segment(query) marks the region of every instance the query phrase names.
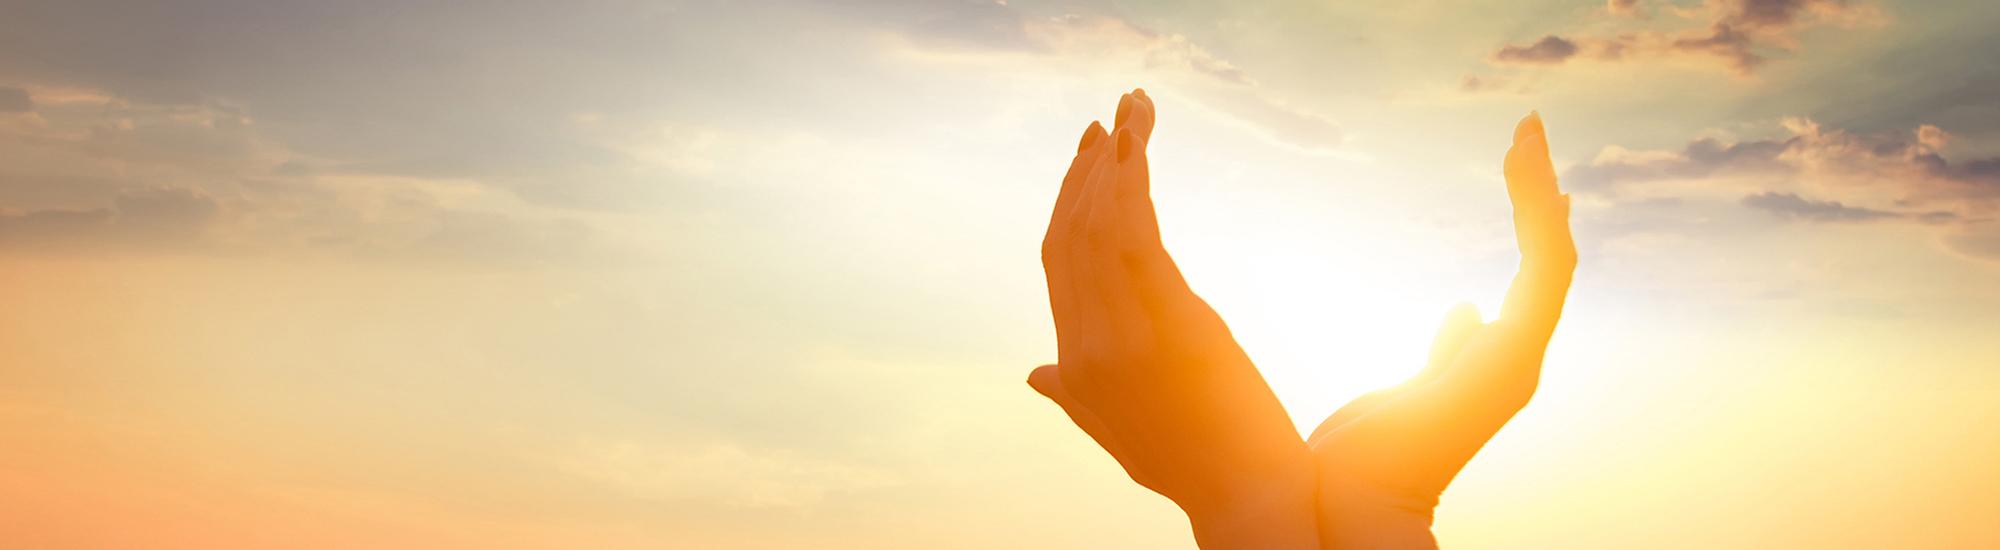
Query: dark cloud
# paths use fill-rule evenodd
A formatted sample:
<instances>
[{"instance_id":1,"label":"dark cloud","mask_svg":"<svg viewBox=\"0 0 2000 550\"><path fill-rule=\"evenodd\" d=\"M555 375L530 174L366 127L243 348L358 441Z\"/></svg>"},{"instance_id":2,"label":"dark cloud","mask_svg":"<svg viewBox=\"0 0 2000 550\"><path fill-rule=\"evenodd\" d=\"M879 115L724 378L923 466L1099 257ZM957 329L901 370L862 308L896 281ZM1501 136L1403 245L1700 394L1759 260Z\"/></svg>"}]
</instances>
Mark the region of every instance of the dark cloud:
<instances>
[{"instance_id":1,"label":"dark cloud","mask_svg":"<svg viewBox=\"0 0 2000 550\"><path fill-rule=\"evenodd\" d=\"M1741 202L1744 206L1769 212L1783 218L1817 222L1862 222L1896 218L1904 216L1896 212L1846 206L1837 201L1818 201L1806 199L1794 193L1763 192L1744 197Z\"/></svg>"},{"instance_id":2,"label":"dark cloud","mask_svg":"<svg viewBox=\"0 0 2000 550\"><path fill-rule=\"evenodd\" d=\"M1858 179L1901 186L1916 200L1955 200L1959 199L2000 200L2000 157L1982 158L1955 164L1936 152L1949 136L1934 126L1924 125L1909 133L1857 134L1835 129L1824 129L1809 119L1787 119L1788 137L1730 142L1713 138L1699 138L1675 152L1633 152L1614 147L1606 149L1596 160L1570 168L1564 179L1580 191L1614 194L1623 186L1653 181L1702 178L1717 175L1740 176L1762 174Z\"/></svg>"},{"instance_id":3,"label":"dark cloud","mask_svg":"<svg viewBox=\"0 0 2000 550\"><path fill-rule=\"evenodd\" d=\"M1720 17L1711 24L1705 33L1676 39L1671 48L1684 52L1709 54L1724 59L1738 72L1749 73L1765 62L1765 58L1754 50L1759 46L1759 36L1786 36L1802 23L1801 14L1809 9L1839 10L1846 7L1845 0L1735 0L1718 4L1722 8Z\"/></svg>"},{"instance_id":4,"label":"dark cloud","mask_svg":"<svg viewBox=\"0 0 2000 550\"><path fill-rule=\"evenodd\" d=\"M1594 161L1573 168L1563 175L1571 188L1616 200L1628 188L1646 183L1673 181L1696 188L1749 191L1739 204L1792 221L1835 223L1882 222L1918 223L1937 227L1948 250L1983 259L2000 259L1995 214L2000 212L2000 156L1953 163L1938 152L1951 137L1935 126L1923 125L1908 133L1857 134L1823 127L1808 119L1788 119L1785 125L1792 135L1786 138L1729 142L1708 138L1694 140L1680 151L1636 152L1610 147ZM1772 183L1810 188L1830 196L1810 198L1794 192L1754 189Z\"/></svg>"},{"instance_id":5,"label":"dark cloud","mask_svg":"<svg viewBox=\"0 0 2000 550\"><path fill-rule=\"evenodd\" d=\"M1505 45L1491 57L1493 62L1503 64L1558 64L1579 57L1610 61L1644 59L1646 55L1690 55L1714 58L1736 73L1749 74L1766 63L1766 51L1793 49L1798 31L1830 21L1848 24L1868 22L1874 13L1850 4L1845 0L1712 0L1699 9L1669 10L1687 17L1705 19L1698 27L1672 31L1642 29L1601 36L1569 36L1549 35L1530 45ZM1642 15L1635 0L1609 0L1605 11L1620 15Z\"/></svg>"},{"instance_id":6,"label":"dark cloud","mask_svg":"<svg viewBox=\"0 0 2000 550\"><path fill-rule=\"evenodd\" d=\"M1676 154L1654 156L1614 155L1572 168L1564 177L1567 185L1584 192L1615 193L1620 185L1637 182L1700 178L1724 171L1762 171L1782 170L1787 167L1778 157L1796 143L1797 138L1726 143L1712 138L1702 138L1691 142Z\"/></svg>"},{"instance_id":7,"label":"dark cloud","mask_svg":"<svg viewBox=\"0 0 2000 550\"><path fill-rule=\"evenodd\" d=\"M0 87L0 113L16 113L32 111L34 106L30 96L25 89L14 87Z\"/></svg>"},{"instance_id":8,"label":"dark cloud","mask_svg":"<svg viewBox=\"0 0 2000 550\"><path fill-rule=\"evenodd\" d=\"M1522 46L1510 45L1504 47L1494 54L1494 61L1504 63L1529 64L1560 64L1579 53L1579 47L1574 41L1553 35L1548 35L1531 44Z\"/></svg>"},{"instance_id":9,"label":"dark cloud","mask_svg":"<svg viewBox=\"0 0 2000 550\"><path fill-rule=\"evenodd\" d=\"M1671 46L1675 51L1711 54L1727 61L1733 69L1741 73L1748 73L1764 63L1765 59L1753 51L1754 41L1750 36L1726 24L1717 23L1704 35L1675 39Z\"/></svg>"},{"instance_id":10,"label":"dark cloud","mask_svg":"<svg viewBox=\"0 0 2000 550\"><path fill-rule=\"evenodd\" d=\"M1723 19L1718 22L1726 25L1759 28L1790 25L1798 21L1800 12L1815 6L1833 8L1845 7L1845 0L1736 0L1722 3L1725 8Z\"/></svg>"},{"instance_id":11,"label":"dark cloud","mask_svg":"<svg viewBox=\"0 0 2000 550\"><path fill-rule=\"evenodd\" d=\"M1948 168L1939 168L1942 170L1981 185L1993 186L1996 192L2000 192L2000 156L1969 162L1959 166L1955 170Z\"/></svg>"}]
</instances>

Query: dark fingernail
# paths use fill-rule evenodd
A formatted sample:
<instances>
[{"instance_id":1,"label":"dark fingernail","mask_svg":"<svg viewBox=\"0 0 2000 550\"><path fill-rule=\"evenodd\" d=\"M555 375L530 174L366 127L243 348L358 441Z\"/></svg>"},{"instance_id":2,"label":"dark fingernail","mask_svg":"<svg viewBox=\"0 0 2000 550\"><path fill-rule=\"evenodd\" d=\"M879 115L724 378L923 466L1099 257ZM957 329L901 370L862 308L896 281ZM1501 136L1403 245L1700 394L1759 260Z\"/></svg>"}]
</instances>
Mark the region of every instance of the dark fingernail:
<instances>
[{"instance_id":1,"label":"dark fingernail","mask_svg":"<svg viewBox=\"0 0 2000 550\"><path fill-rule=\"evenodd\" d=\"M1098 136L1104 133L1098 121L1093 121L1087 128L1079 143L1077 151L1079 154L1089 149L1095 142Z\"/></svg>"}]
</instances>

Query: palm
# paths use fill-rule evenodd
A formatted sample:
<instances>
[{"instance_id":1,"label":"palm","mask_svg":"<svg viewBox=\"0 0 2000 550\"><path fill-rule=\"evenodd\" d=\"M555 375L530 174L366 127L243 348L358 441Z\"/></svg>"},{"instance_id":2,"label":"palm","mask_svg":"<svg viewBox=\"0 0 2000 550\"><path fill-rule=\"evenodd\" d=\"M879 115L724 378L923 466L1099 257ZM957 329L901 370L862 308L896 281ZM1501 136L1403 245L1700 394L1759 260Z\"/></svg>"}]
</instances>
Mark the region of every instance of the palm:
<instances>
[{"instance_id":1,"label":"palm","mask_svg":"<svg viewBox=\"0 0 2000 550\"><path fill-rule=\"evenodd\" d=\"M1471 306L1460 306L1448 314L1434 345L1429 364L1419 375L1397 387L1364 395L1332 414L1308 439L1320 471L1320 524L1327 548L1402 548L1434 546L1429 530L1432 511L1440 494L1464 465L1534 394L1545 349L1561 311L1575 262L1575 248L1568 231L1568 198L1558 192L1539 118L1532 115L1521 123L1505 164L1509 193L1514 204L1517 236L1523 255L1521 271L1510 289L1499 320L1483 324Z\"/></svg>"}]
</instances>

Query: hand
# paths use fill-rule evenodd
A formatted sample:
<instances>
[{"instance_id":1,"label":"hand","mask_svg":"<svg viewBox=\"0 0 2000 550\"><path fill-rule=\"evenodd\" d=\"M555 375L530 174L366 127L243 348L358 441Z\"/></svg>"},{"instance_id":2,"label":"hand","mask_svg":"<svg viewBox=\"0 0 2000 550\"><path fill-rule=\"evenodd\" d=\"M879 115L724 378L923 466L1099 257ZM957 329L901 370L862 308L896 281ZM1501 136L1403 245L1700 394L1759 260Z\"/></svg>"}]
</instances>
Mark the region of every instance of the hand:
<instances>
[{"instance_id":1,"label":"hand","mask_svg":"<svg viewBox=\"0 0 2000 550\"><path fill-rule=\"evenodd\" d=\"M1433 510L1443 490L1466 463L1534 394L1544 353L1560 314L1577 260L1568 224L1569 196L1559 193L1539 115L1531 114L1519 123L1504 168L1522 260L1497 320L1484 324L1470 304L1450 311L1436 338L1427 367L1403 385L1361 396L1332 414L1308 439L1319 468L1319 509L1322 540L1326 548L1436 548L1430 529Z\"/></svg>"},{"instance_id":2,"label":"hand","mask_svg":"<svg viewBox=\"0 0 2000 550\"><path fill-rule=\"evenodd\" d=\"M1154 123L1153 103L1141 90L1123 96L1111 134L1093 121L1064 180L1043 245L1043 257L1058 340L1058 364L1036 368L1028 382L1059 405L1140 484L1171 499L1188 513L1202 548L1316 548L1313 464L1293 423L1217 314L1189 289L1161 242L1150 197L1146 145Z\"/></svg>"}]
</instances>

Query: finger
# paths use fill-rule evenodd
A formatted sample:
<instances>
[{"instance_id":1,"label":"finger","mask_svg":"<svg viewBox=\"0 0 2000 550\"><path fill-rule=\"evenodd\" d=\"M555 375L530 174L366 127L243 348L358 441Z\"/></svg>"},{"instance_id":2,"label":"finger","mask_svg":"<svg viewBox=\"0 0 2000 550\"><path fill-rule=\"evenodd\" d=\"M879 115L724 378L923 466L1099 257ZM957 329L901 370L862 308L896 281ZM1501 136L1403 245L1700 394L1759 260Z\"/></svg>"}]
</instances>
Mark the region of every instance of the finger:
<instances>
[{"instance_id":1,"label":"finger","mask_svg":"<svg viewBox=\"0 0 2000 550\"><path fill-rule=\"evenodd\" d=\"M1082 185L1082 180L1095 165L1096 157L1092 154L1095 149L1107 143L1108 133L1098 121L1092 121L1081 137L1070 167L1064 175L1050 223L1050 230L1047 236L1060 236L1056 230L1067 220L1067 214L1074 205Z\"/></svg>"},{"instance_id":2,"label":"finger","mask_svg":"<svg viewBox=\"0 0 2000 550\"><path fill-rule=\"evenodd\" d=\"M1131 129L1142 141L1150 142L1156 118L1156 110L1153 102L1143 89L1136 89L1125 95L1121 100L1118 112L1114 120L1114 131L1120 128Z\"/></svg>"},{"instance_id":3,"label":"finger","mask_svg":"<svg viewBox=\"0 0 2000 550\"><path fill-rule=\"evenodd\" d=\"M1550 157L1543 124L1538 114L1531 113L1517 126L1513 145L1506 157L1504 168L1510 199L1513 203L1516 234L1522 258L1520 268L1505 298L1499 320L1522 330L1531 337L1545 341L1552 332L1560 315L1576 264L1576 250L1568 223L1569 197L1560 192Z\"/></svg>"},{"instance_id":4,"label":"finger","mask_svg":"<svg viewBox=\"0 0 2000 550\"><path fill-rule=\"evenodd\" d=\"M1136 139L1130 129L1120 129L1113 132L1114 150L1100 171L1093 174L1088 191L1089 210L1084 233L1084 247L1091 283L1084 288L1093 288L1097 300L1103 307L1106 339L1092 338L1093 343L1101 343L1121 352L1149 350L1152 323L1142 308L1135 282L1126 266L1125 251L1132 238L1118 199L1120 181L1128 168L1129 162L1120 162L1116 157L1131 157ZM1121 374L1136 375L1140 367L1128 353L1120 353L1120 360L1106 366L1118 369Z\"/></svg>"},{"instance_id":5,"label":"finger","mask_svg":"<svg viewBox=\"0 0 2000 550\"><path fill-rule=\"evenodd\" d=\"M1469 303L1461 303L1449 310L1434 339L1428 362L1425 367L1406 384L1414 386L1426 383L1436 379L1450 367L1466 343L1483 324L1476 307Z\"/></svg>"},{"instance_id":6,"label":"finger","mask_svg":"<svg viewBox=\"0 0 2000 550\"><path fill-rule=\"evenodd\" d=\"M1121 465L1134 480L1146 486L1151 481L1129 461L1132 457L1126 448L1115 435L1092 410L1078 401L1066 391L1057 365L1042 365L1031 372L1027 383L1037 392L1054 402L1068 415L1070 419Z\"/></svg>"},{"instance_id":7,"label":"finger","mask_svg":"<svg viewBox=\"0 0 2000 550\"><path fill-rule=\"evenodd\" d=\"M1196 300L1170 255L1164 247L1159 230L1156 210L1150 192L1150 165L1145 140L1139 128L1151 123L1136 123L1115 134L1113 140L1118 166L1114 199L1117 203L1122 223L1121 259L1144 306L1162 317L1175 318L1179 308L1192 307ZM1133 108L1132 120L1151 120L1150 100L1138 102Z\"/></svg>"},{"instance_id":8,"label":"finger","mask_svg":"<svg viewBox=\"0 0 2000 550\"><path fill-rule=\"evenodd\" d=\"M1080 141L1077 154L1063 180L1042 248L1042 256L1058 343L1058 364L1073 362L1078 338L1073 273L1068 261L1065 241L1070 233L1066 227L1088 173L1096 164L1098 150L1108 145L1109 138L1102 126L1094 121L1086 129Z\"/></svg>"},{"instance_id":9,"label":"finger","mask_svg":"<svg viewBox=\"0 0 2000 550\"><path fill-rule=\"evenodd\" d=\"M1099 397L1102 393L1116 391L1119 386L1108 379L1106 362L1112 360L1113 322L1100 289L1104 271L1096 267L1091 246L1091 220L1105 188L1109 185L1109 173L1115 165L1115 147L1111 146L1112 140L1108 138L1092 154L1091 167L1080 181L1076 202L1072 207L1065 226L1064 251L1071 279L1072 297L1077 338L1073 347L1074 361L1060 371L1066 390L1087 402L1104 402Z\"/></svg>"}]
</instances>

